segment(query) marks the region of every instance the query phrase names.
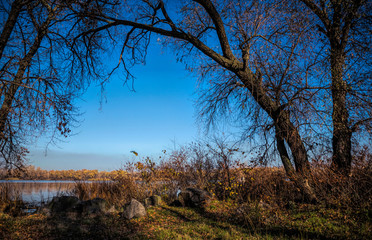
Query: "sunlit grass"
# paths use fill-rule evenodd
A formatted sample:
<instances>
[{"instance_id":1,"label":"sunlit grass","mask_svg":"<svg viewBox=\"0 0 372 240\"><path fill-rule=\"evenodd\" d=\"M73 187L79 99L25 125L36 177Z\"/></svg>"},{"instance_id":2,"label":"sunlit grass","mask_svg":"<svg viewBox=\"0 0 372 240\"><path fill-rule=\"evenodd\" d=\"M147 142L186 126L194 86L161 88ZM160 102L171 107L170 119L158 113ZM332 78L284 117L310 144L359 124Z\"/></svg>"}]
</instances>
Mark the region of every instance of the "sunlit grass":
<instances>
[{"instance_id":1,"label":"sunlit grass","mask_svg":"<svg viewBox=\"0 0 372 240\"><path fill-rule=\"evenodd\" d=\"M49 218L42 214L37 214L15 217L2 213L0 215L0 239L53 239L57 236L61 239L143 239L369 239L371 235L371 221L362 216L358 219L357 215L337 209L331 209L320 206L300 205L293 210L257 208L257 204L252 203L251 206L246 206L247 212L243 215L239 215L237 210L241 208L238 203L213 200L204 210L179 207L172 207L165 205L148 208L148 216L138 219L124 220L119 212L93 217L57 217Z\"/></svg>"},{"instance_id":2,"label":"sunlit grass","mask_svg":"<svg viewBox=\"0 0 372 240\"><path fill-rule=\"evenodd\" d=\"M163 206L150 209L146 218L138 220L135 220L143 230L141 234L145 237L156 239L245 239L253 236L250 232L246 231L243 227L235 226L225 222L221 222L217 220L214 220L204 216L194 209Z\"/></svg>"}]
</instances>

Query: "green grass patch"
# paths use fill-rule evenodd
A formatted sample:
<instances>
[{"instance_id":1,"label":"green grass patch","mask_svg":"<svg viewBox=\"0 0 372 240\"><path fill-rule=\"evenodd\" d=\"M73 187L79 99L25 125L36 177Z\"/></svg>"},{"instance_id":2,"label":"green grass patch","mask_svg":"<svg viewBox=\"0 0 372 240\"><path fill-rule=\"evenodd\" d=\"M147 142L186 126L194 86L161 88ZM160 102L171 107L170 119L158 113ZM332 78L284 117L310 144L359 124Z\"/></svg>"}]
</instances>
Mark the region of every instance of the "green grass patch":
<instances>
[{"instance_id":1,"label":"green grass patch","mask_svg":"<svg viewBox=\"0 0 372 240\"><path fill-rule=\"evenodd\" d=\"M371 221L364 212L349 212L338 209L331 209L319 206L305 205L296 206L293 210L286 210L282 208L274 208L266 209L255 203L240 205L234 202L212 201L203 210L179 207L160 206L149 208L147 216L139 219L126 220L118 213L86 217L71 215L49 218L41 214L14 217L0 213L0 239L371 239Z\"/></svg>"}]
</instances>

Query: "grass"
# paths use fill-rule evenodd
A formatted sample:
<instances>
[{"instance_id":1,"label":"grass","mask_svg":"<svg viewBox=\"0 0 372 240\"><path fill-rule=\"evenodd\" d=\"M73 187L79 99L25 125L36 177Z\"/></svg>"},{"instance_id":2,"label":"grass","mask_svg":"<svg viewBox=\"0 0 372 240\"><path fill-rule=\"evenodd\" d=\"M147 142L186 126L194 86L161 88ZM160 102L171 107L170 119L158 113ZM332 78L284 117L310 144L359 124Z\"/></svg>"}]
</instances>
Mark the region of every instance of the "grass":
<instances>
[{"instance_id":1,"label":"grass","mask_svg":"<svg viewBox=\"0 0 372 240\"><path fill-rule=\"evenodd\" d=\"M163 206L161 207L153 208L148 213L148 218L141 220L136 220L143 230L141 234L144 238L163 239L245 239L253 236L252 233L240 226L236 226L224 221L220 221L217 219L213 219L208 217L202 213L193 209ZM148 228L147 226L152 226Z\"/></svg>"},{"instance_id":2,"label":"grass","mask_svg":"<svg viewBox=\"0 0 372 240\"><path fill-rule=\"evenodd\" d=\"M0 239L370 239L372 228L371 219L363 212L344 212L339 209L331 209L325 207L301 204L290 210L276 208L268 209L262 208L256 203L249 204L243 206L231 201L220 201L214 200L203 209L195 209L179 207L172 207L165 205L149 208L147 217L138 219L126 220L116 213L86 217L78 217L74 215L66 215L49 218L41 214L14 217L6 214L0 213Z\"/></svg>"}]
</instances>

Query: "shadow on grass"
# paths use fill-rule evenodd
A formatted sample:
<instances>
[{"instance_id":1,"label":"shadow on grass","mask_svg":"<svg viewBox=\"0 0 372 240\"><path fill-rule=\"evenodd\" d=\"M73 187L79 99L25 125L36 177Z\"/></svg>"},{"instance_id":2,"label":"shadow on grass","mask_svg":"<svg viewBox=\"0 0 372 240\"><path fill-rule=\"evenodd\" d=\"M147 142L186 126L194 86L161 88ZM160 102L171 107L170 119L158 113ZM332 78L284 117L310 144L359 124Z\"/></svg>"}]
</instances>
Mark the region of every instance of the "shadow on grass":
<instances>
[{"instance_id":1,"label":"shadow on grass","mask_svg":"<svg viewBox=\"0 0 372 240\"><path fill-rule=\"evenodd\" d=\"M88 216L66 215L62 215L49 218L46 224L47 234L46 239L78 239L80 240L85 239L139 239L135 237L139 231L138 226L117 216L105 215Z\"/></svg>"},{"instance_id":2,"label":"shadow on grass","mask_svg":"<svg viewBox=\"0 0 372 240\"><path fill-rule=\"evenodd\" d=\"M182 214L172 209L171 208L162 206L161 208L172 213L178 217L182 220L186 222L188 222L195 221Z\"/></svg>"},{"instance_id":3,"label":"shadow on grass","mask_svg":"<svg viewBox=\"0 0 372 240\"><path fill-rule=\"evenodd\" d=\"M239 228L243 231L250 234L258 236L267 237L271 237L275 239L279 238L290 239L322 239L326 240L343 239L350 239L350 237L334 236L328 236L321 233L307 231L305 230L295 229L283 226L273 226L261 224L261 225L257 224L257 228L252 226L246 222L242 221L243 220L238 221L238 218L231 219L231 217L228 219L225 218L227 217L217 213L206 212L203 208L199 208L194 210L202 217L211 220L211 227L216 226L223 229L226 229L225 224L230 224L235 226Z\"/></svg>"},{"instance_id":4,"label":"shadow on grass","mask_svg":"<svg viewBox=\"0 0 372 240\"><path fill-rule=\"evenodd\" d=\"M330 233L325 234L293 228L290 226L276 226L261 224L260 226L259 221L244 222L241 217L230 212L225 214L209 212L202 209L180 208L174 207L162 206L155 211L165 211L155 216L171 215L180 221L158 221L165 224L166 232L162 235L158 235L157 239L162 239L158 236L175 236L167 233L176 233L180 225L184 231L181 231L179 237L187 236L187 234L197 231L196 235L190 235L201 239L205 236L202 232L211 230L213 239L219 239L220 236L227 236L228 239L234 239L234 233L241 233L241 236L251 236L257 239L345 239L348 237L335 236ZM157 223L148 218L131 221L126 220L118 214L82 216L74 213L67 213L54 216L37 223L24 224L22 226L25 234L29 233L29 236L21 236L16 239L77 239L81 240L86 239L148 239L154 233L150 228L156 226ZM4 239L13 239L11 231L5 235ZM362 239L369 239L362 236L353 235L351 238ZM35 227L30 230L30 224ZM225 237L220 238L225 240Z\"/></svg>"}]
</instances>

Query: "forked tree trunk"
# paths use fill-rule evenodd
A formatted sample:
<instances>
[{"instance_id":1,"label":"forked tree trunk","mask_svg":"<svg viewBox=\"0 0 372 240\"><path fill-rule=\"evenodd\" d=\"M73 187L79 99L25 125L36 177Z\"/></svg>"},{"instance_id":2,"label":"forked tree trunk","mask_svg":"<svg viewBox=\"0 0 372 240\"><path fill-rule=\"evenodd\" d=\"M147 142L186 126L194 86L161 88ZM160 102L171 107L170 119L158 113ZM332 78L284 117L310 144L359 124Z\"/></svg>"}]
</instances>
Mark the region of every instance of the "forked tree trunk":
<instances>
[{"instance_id":1,"label":"forked tree trunk","mask_svg":"<svg viewBox=\"0 0 372 240\"><path fill-rule=\"evenodd\" d=\"M162 2L155 9L161 9L166 21L170 26L171 30L155 26L152 24L145 24L133 21L121 20L116 20L106 25L108 27L121 25L152 32L184 41L191 44L201 52L225 69L233 73L238 77L257 103L268 115L274 122L280 130L282 140L278 143L284 145L284 141L287 142L294 160L296 171L289 171L289 176L294 180L306 197L310 200L316 199L311 188L308 183L308 176L310 176L310 165L308 161L306 150L297 128L291 121L289 113L285 112L277 101L268 94L262 82L262 77L258 74L253 73L248 64L247 58L250 56L246 50L242 51L243 55L243 61L236 58L230 47L223 19L219 14L213 2L209 0L196 0L204 9L213 22L222 54L220 54L213 49L209 47L197 36L193 36L188 30L183 30L177 27L174 22L170 19ZM284 159L283 163L290 163L289 158ZM247 44L242 42L242 46ZM287 170L289 166L285 166ZM156 14L155 10L154 18Z\"/></svg>"},{"instance_id":2,"label":"forked tree trunk","mask_svg":"<svg viewBox=\"0 0 372 240\"><path fill-rule=\"evenodd\" d=\"M319 202L311 186L309 185L308 180L308 176L305 176L295 170L290 160L289 155L285 146L285 142L281 136L279 135L281 135L278 129L276 127L276 137L277 147L279 154L287 175L291 181L293 181L303 194L306 202L315 203Z\"/></svg>"},{"instance_id":3,"label":"forked tree trunk","mask_svg":"<svg viewBox=\"0 0 372 240\"><path fill-rule=\"evenodd\" d=\"M312 188L308 183L311 172L310 166L307 155L307 152L297 128L291 122L289 113L276 104L266 93L262 86L261 77L248 71L236 73L248 89L252 94L252 95L257 102L267 113L273 120L276 126L277 147L288 177L295 183L302 192L307 202L317 202L317 199ZM295 166L295 168L293 167L283 141L287 142L291 152Z\"/></svg>"}]
</instances>

